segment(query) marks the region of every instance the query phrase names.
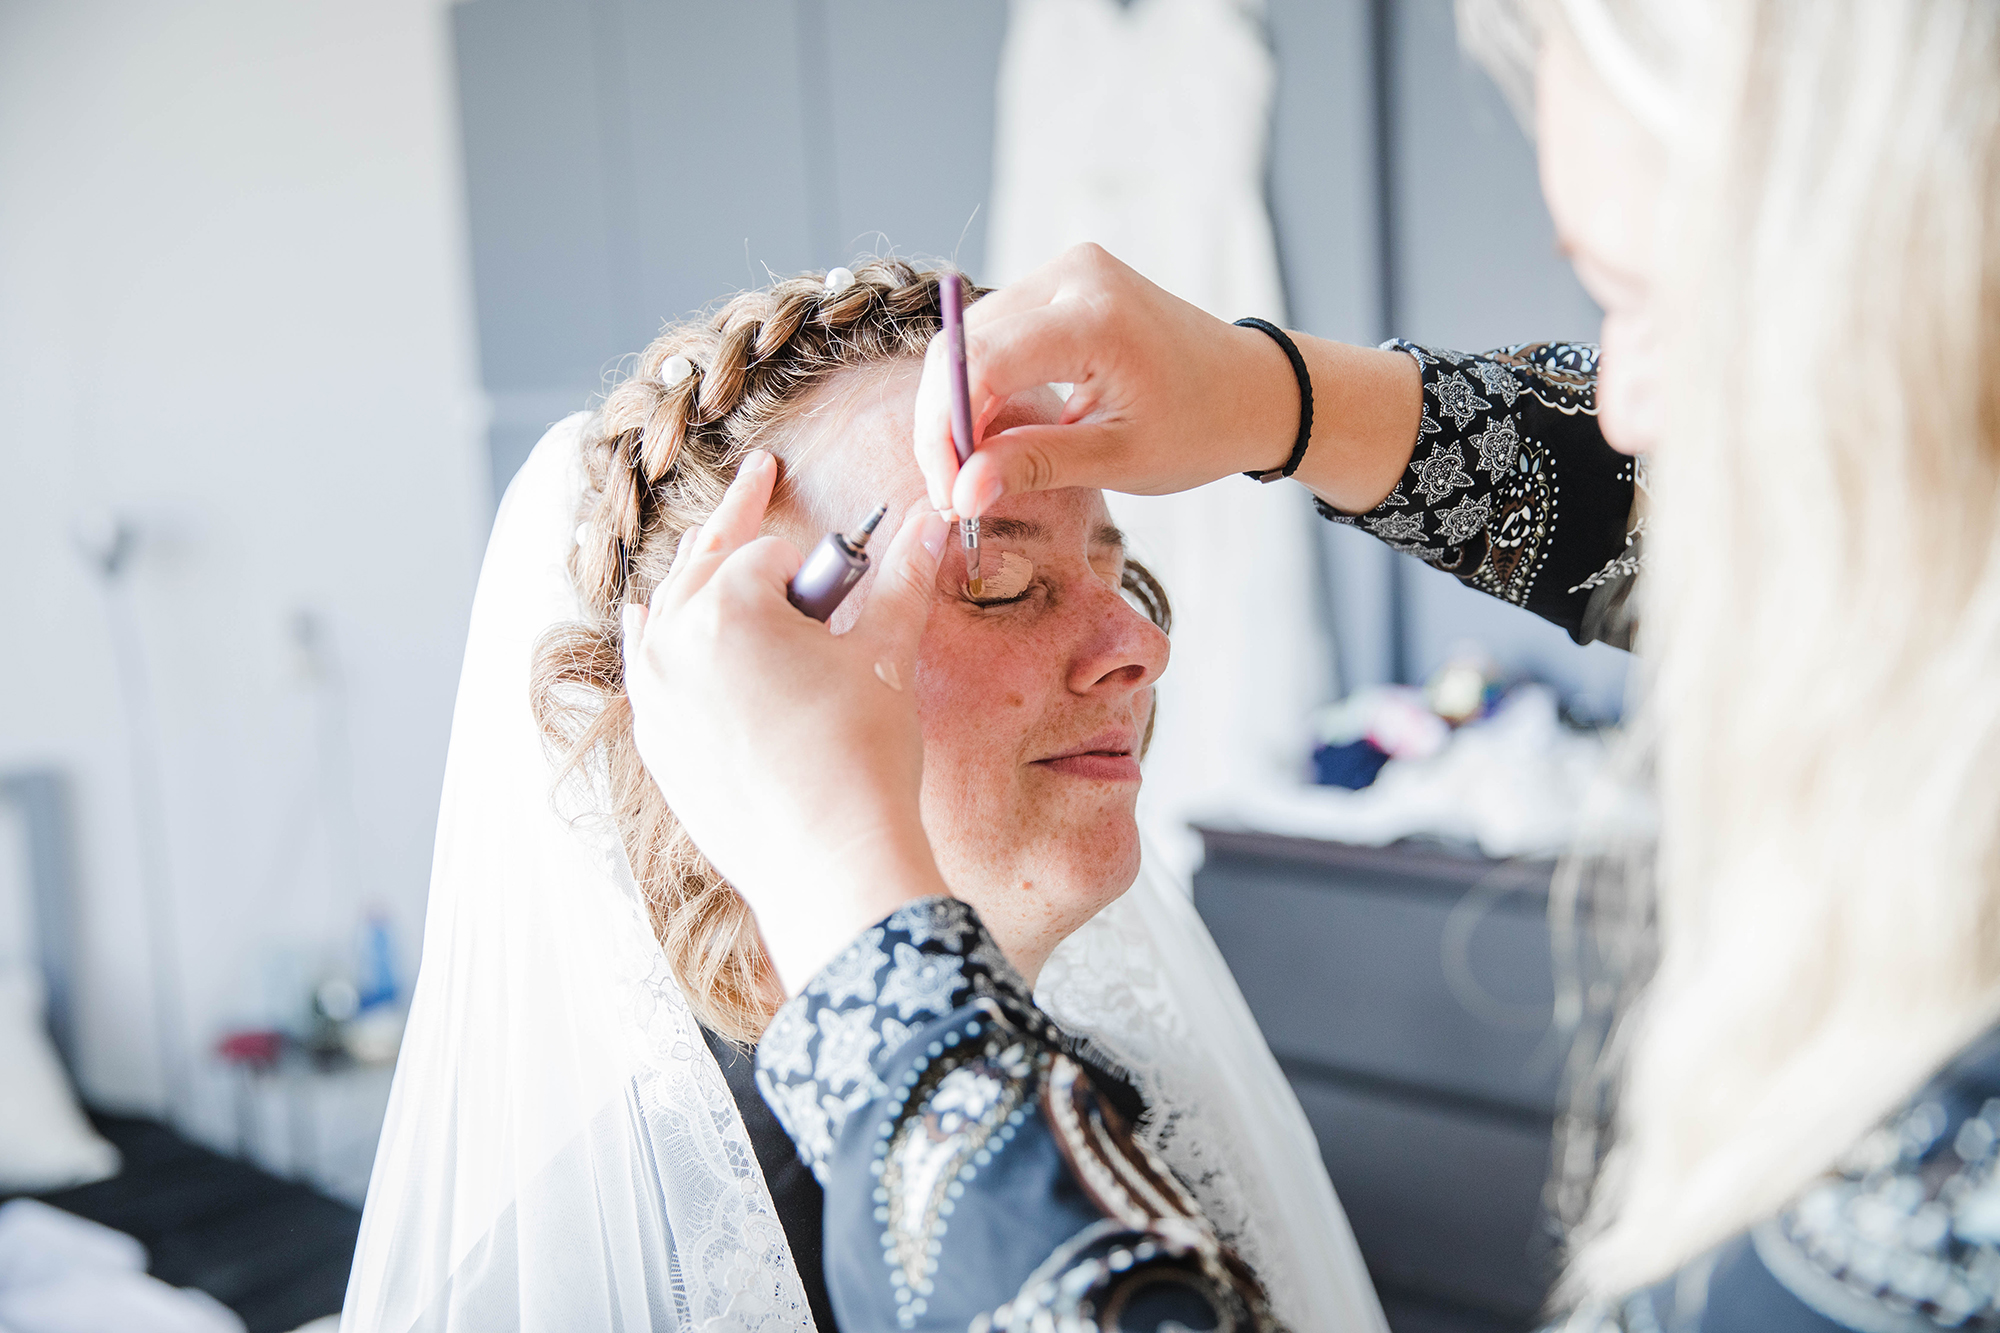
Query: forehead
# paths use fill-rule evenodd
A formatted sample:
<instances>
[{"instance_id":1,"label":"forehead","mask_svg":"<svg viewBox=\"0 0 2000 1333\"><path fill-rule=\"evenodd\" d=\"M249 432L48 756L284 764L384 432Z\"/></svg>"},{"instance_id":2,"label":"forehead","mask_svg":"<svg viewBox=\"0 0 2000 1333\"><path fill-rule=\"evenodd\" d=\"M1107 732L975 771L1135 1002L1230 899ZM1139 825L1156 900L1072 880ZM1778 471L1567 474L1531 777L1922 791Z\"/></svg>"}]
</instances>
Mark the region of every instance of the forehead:
<instances>
[{"instance_id":1,"label":"forehead","mask_svg":"<svg viewBox=\"0 0 2000 1333\"><path fill-rule=\"evenodd\" d=\"M912 454L912 419L921 366L912 360L883 369L866 369L835 378L819 392L790 440L777 446L796 497L814 526L823 530L850 527L877 504L886 504L893 519L915 504L927 504L925 482ZM1077 522L1099 527L1107 515L1100 491L1070 489L1003 498L993 509L986 530L990 539L1032 540L1059 536ZM1055 422L1061 416L1061 399L1045 387L1013 396L987 428L989 433L1022 424Z\"/></svg>"}]
</instances>

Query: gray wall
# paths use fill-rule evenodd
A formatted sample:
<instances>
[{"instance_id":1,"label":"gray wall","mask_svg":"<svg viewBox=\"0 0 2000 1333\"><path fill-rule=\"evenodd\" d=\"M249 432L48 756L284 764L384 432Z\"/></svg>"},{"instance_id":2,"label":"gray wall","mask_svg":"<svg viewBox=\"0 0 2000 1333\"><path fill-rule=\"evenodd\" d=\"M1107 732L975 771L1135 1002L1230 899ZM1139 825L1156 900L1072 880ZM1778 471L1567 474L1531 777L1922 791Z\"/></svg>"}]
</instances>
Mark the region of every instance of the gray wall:
<instances>
[{"instance_id":1,"label":"gray wall","mask_svg":"<svg viewBox=\"0 0 2000 1333\"><path fill-rule=\"evenodd\" d=\"M955 260L977 276L983 259L996 71L1007 11L1003 0L472 0L455 11L483 377L493 403L491 447L497 493L547 424L583 404L618 358L643 346L664 322L773 273L828 266L880 248ZM1269 188L1294 327L1365 343L1391 334L1472 349L1537 338L1594 336L1598 315L1558 257L1536 184L1531 149L1493 87L1457 53L1449 0L1269 0L1269 30L1281 71ZM1480 640L1504 665L1550 676L1594 713L1615 712L1623 687L1623 658L1605 649L1579 650L1558 630L1490 601L1348 529L1325 530L1326 584L1345 686L1428 675L1462 639Z\"/></svg>"},{"instance_id":2,"label":"gray wall","mask_svg":"<svg viewBox=\"0 0 2000 1333\"><path fill-rule=\"evenodd\" d=\"M1401 0L1381 7L1389 16L1387 144L1390 186L1387 330L1413 340L1470 350L1540 339L1595 340L1601 316L1556 250L1554 230L1540 197L1532 148L1489 78L1458 51L1449 0ZM1626 655L1600 645L1581 650L1560 630L1468 589L1411 558L1395 555L1403 595L1406 673L1413 680L1429 675L1462 640L1482 642L1505 665L1561 681L1580 706L1600 716L1615 713L1622 701Z\"/></svg>"},{"instance_id":3,"label":"gray wall","mask_svg":"<svg viewBox=\"0 0 2000 1333\"><path fill-rule=\"evenodd\" d=\"M991 177L994 83L1006 12L1003 0L952 0L948 10L924 0L473 0L455 11L483 377L493 401L492 448L496 496L548 424L584 404L619 358L644 346L666 322L775 274L832 266L879 249L953 259L975 274L983 261L983 206Z\"/></svg>"}]
</instances>

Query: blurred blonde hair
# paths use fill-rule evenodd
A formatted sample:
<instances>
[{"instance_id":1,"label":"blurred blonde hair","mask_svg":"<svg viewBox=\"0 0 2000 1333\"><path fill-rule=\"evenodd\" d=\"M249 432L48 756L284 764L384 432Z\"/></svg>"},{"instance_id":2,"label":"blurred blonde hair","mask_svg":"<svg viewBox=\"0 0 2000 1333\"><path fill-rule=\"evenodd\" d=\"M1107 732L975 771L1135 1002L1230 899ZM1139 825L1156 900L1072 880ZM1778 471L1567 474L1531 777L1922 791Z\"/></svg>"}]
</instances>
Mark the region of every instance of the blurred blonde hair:
<instances>
[{"instance_id":1,"label":"blurred blonde hair","mask_svg":"<svg viewBox=\"0 0 2000 1333\"><path fill-rule=\"evenodd\" d=\"M1635 1003L1622 1005L1604 1054L1618 1072L1616 1134L1572 1240L1566 1298L1607 1297L1645 1284L1780 1208L2000 1012L2000 7L1986 0L1566 0L1527 4L1461 3L1461 24L1475 48L1516 73L1538 30L1572 39L1607 87L1663 138L1675 162L1658 289L1675 391L1666 440L1649 464L1653 503L1643 626L1651 679L1634 731L1655 774L1663 823L1656 859L1584 912L1628 928L1649 921L1655 957Z\"/></svg>"}]
</instances>

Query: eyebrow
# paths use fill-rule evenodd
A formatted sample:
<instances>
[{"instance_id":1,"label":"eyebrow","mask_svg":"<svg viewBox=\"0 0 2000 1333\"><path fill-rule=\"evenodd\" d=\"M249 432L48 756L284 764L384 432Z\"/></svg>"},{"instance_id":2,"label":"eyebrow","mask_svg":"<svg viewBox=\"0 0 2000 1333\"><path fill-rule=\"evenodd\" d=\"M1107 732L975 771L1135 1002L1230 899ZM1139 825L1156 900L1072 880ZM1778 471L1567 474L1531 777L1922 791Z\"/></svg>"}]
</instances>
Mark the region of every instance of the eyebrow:
<instances>
[{"instance_id":1,"label":"eyebrow","mask_svg":"<svg viewBox=\"0 0 2000 1333\"><path fill-rule=\"evenodd\" d=\"M1048 531L1041 523L1031 520L991 517L980 520L982 535L1002 540L1030 541L1046 539ZM1097 527L1092 534L1092 545L1122 548L1126 545L1125 534L1115 525L1107 522Z\"/></svg>"},{"instance_id":2,"label":"eyebrow","mask_svg":"<svg viewBox=\"0 0 2000 1333\"><path fill-rule=\"evenodd\" d=\"M1039 523L1029 520L991 517L980 520L980 528L983 535L1006 540L1038 540L1046 537L1046 529Z\"/></svg>"}]
</instances>

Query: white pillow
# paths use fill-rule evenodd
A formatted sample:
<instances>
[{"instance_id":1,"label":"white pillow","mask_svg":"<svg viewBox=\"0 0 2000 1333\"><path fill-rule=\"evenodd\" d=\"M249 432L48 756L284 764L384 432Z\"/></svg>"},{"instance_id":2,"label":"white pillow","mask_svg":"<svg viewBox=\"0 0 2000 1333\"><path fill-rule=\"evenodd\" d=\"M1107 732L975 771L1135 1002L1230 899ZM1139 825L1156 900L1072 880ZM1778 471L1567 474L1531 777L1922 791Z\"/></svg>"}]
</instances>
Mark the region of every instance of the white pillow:
<instances>
[{"instance_id":1,"label":"white pillow","mask_svg":"<svg viewBox=\"0 0 2000 1333\"><path fill-rule=\"evenodd\" d=\"M244 1323L230 1310L200 1290L174 1288L146 1274L146 1251L134 1238L31 1199L17 1199L0 1206L0 1328L27 1333L102 1333L106 1330L142 1330L146 1333L244 1333Z\"/></svg>"},{"instance_id":2,"label":"white pillow","mask_svg":"<svg viewBox=\"0 0 2000 1333\"><path fill-rule=\"evenodd\" d=\"M121 1165L119 1153L92 1130L78 1105L44 1023L40 977L22 968L0 966L0 1193L45 1192L115 1176Z\"/></svg>"}]
</instances>

